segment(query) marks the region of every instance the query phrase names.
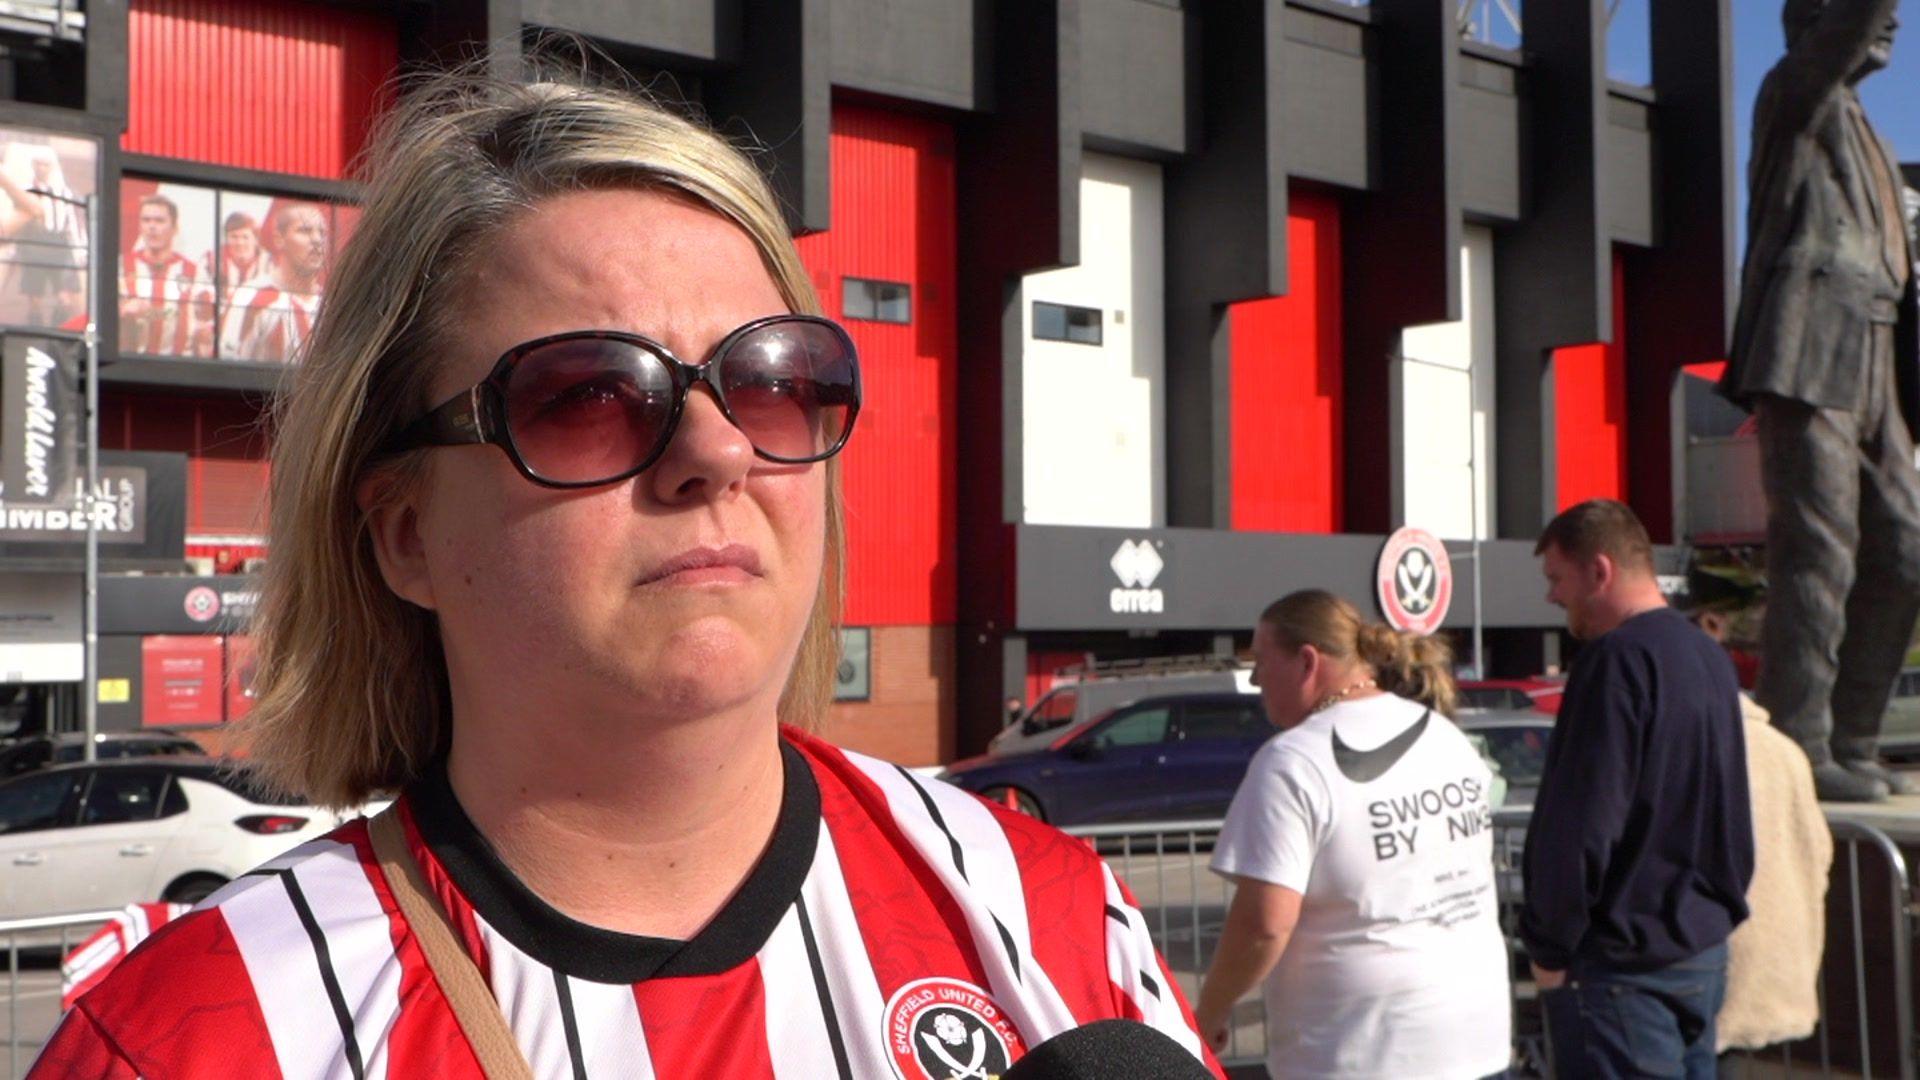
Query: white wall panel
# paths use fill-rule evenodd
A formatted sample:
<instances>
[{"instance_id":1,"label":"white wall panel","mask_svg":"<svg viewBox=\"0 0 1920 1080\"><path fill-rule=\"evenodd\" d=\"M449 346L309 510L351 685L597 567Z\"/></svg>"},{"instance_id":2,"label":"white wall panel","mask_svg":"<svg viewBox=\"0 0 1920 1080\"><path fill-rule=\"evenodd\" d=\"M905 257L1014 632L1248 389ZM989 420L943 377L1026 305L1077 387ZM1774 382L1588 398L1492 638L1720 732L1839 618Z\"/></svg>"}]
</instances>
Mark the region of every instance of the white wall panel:
<instances>
[{"instance_id":1,"label":"white wall panel","mask_svg":"<svg viewBox=\"0 0 1920 1080\"><path fill-rule=\"evenodd\" d=\"M1079 266L1025 276L1019 294L1023 336L1023 519L1026 523L1147 528L1164 524L1164 325L1162 173L1157 164L1087 152L1083 158ZM1101 346L1034 339L1032 305L1037 301L1100 309L1103 313Z\"/></svg>"},{"instance_id":2,"label":"white wall panel","mask_svg":"<svg viewBox=\"0 0 1920 1080\"><path fill-rule=\"evenodd\" d=\"M1422 527L1444 538L1470 539L1477 530L1482 539L1495 534L1494 500L1493 419L1495 411L1493 249L1492 231L1482 227L1465 228L1461 254L1463 319L1405 329L1393 382L1397 456L1395 471L1396 517L1400 523Z\"/></svg>"}]
</instances>

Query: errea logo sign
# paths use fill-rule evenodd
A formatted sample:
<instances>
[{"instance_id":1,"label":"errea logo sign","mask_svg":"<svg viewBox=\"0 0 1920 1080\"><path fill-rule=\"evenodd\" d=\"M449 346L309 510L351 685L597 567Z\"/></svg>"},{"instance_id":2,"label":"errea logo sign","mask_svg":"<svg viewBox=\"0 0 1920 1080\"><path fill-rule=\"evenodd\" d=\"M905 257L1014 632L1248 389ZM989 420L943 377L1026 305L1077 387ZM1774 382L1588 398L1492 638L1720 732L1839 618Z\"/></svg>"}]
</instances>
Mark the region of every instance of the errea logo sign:
<instances>
[{"instance_id":1,"label":"errea logo sign","mask_svg":"<svg viewBox=\"0 0 1920 1080\"><path fill-rule=\"evenodd\" d=\"M1165 562L1159 550L1159 543L1147 540L1125 540L1121 544L1108 563L1122 586L1110 591L1110 608L1113 613L1160 613L1165 610L1164 591L1152 587L1165 567Z\"/></svg>"}]
</instances>

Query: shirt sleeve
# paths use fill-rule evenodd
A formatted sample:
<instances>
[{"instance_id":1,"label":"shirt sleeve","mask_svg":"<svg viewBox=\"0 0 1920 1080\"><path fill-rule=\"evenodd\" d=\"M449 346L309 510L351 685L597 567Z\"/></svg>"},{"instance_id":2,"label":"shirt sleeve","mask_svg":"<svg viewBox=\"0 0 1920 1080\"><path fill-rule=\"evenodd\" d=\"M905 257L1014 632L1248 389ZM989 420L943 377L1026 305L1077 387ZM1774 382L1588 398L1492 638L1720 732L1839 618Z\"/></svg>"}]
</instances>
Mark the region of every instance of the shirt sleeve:
<instances>
[{"instance_id":1,"label":"shirt sleeve","mask_svg":"<svg viewBox=\"0 0 1920 1080\"><path fill-rule=\"evenodd\" d=\"M84 1009L74 1008L67 1013L26 1075L29 1080L54 1080L58 1078L86 1078L90 1080L136 1080L139 1074Z\"/></svg>"},{"instance_id":2,"label":"shirt sleeve","mask_svg":"<svg viewBox=\"0 0 1920 1080\"><path fill-rule=\"evenodd\" d=\"M1114 1004L1113 1017L1148 1024L1195 1056L1216 1078L1226 1078L1221 1064L1199 1034L1186 997L1151 940L1146 919L1131 891L1103 864L1101 868L1105 893L1106 946L1109 982Z\"/></svg>"},{"instance_id":3,"label":"shirt sleeve","mask_svg":"<svg viewBox=\"0 0 1920 1080\"><path fill-rule=\"evenodd\" d=\"M1562 703L1530 821L1523 858L1524 902L1519 931L1533 961L1545 970L1566 970L1589 927L1592 910L1600 898L1614 851L1624 831L1635 796L1640 762L1640 739L1648 706L1645 673L1630 650L1600 644L1570 684Z\"/></svg>"},{"instance_id":4,"label":"shirt sleeve","mask_svg":"<svg viewBox=\"0 0 1920 1080\"><path fill-rule=\"evenodd\" d=\"M1268 882L1304 894L1316 859L1332 829L1332 798L1326 782L1308 759L1281 746L1270 745L1257 754L1232 801L1210 865L1216 873Z\"/></svg>"}]
</instances>

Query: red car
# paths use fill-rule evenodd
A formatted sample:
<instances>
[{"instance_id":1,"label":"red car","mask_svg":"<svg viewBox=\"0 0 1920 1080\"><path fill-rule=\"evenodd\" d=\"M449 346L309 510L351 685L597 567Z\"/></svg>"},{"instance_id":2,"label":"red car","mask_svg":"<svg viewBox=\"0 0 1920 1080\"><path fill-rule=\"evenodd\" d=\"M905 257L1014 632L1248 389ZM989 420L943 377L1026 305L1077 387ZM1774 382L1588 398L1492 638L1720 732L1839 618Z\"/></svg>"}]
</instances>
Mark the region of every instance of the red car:
<instances>
[{"instance_id":1,"label":"red car","mask_svg":"<svg viewBox=\"0 0 1920 1080\"><path fill-rule=\"evenodd\" d=\"M1464 710L1500 710L1507 711L1532 710L1551 716L1557 714L1564 689L1564 680L1557 677L1537 676L1521 679L1462 680L1458 685L1460 708Z\"/></svg>"}]
</instances>

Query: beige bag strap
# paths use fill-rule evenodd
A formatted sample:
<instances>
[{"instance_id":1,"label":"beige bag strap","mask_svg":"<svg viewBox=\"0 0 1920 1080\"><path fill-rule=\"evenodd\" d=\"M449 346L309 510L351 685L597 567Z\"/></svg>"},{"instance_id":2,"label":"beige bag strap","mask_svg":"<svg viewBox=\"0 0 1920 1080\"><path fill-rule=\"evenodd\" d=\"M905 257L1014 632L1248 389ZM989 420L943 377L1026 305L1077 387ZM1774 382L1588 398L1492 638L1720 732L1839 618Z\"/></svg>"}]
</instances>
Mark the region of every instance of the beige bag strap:
<instances>
[{"instance_id":1,"label":"beige bag strap","mask_svg":"<svg viewBox=\"0 0 1920 1080\"><path fill-rule=\"evenodd\" d=\"M532 1080L532 1071L476 964L459 940L445 912L434 895L408 845L396 803L369 820L368 828L376 857L393 894L488 1080Z\"/></svg>"}]
</instances>

